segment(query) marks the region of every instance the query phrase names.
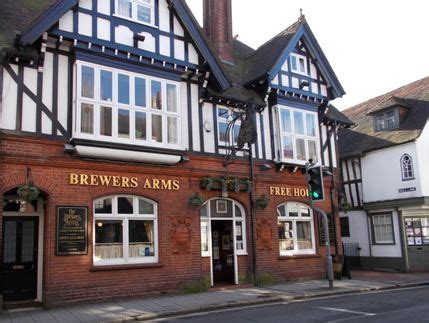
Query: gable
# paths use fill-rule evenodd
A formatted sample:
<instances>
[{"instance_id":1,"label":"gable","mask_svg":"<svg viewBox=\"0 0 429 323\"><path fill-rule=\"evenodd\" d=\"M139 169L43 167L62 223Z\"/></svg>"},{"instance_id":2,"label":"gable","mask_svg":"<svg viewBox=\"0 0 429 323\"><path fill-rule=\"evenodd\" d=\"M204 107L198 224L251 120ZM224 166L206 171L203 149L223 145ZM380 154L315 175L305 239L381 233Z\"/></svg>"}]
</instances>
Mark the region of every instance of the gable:
<instances>
[{"instance_id":1,"label":"gable","mask_svg":"<svg viewBox=\"0 0 429 323\"><path fill-rule=\"evenodd\" d=\"M126 1L114 0L100 0L96 2L89 0L69 0L58 2L43 15L28 29L22 34L21 41L25 44L32 44L45 32L58 39L58 46L65 48L74 48L101 53L115 57L125 58L131 61L149 64L164 68L166 67L178 73L197 74L203 62L207 62L221 88L226 89L230 84L219 63L210 50L204 40L194 18L183 1L157 0L148 0L137 2L133 0Z\"/></svg>"},{"instance_id":2,"label":"gable","mask_svg":"<svg viewBox=\"0 0 429 323\"><path fill-rule=\"evenodd\" d=\"M276 75L271 80L271 87L280 91L290 94L303 95L315 99L323 100L329 97L328 96L327 83L321 72L317 66L314 59L304 43L300 40L291 51L288 56L284 58L279 69L272 75Z\"/></svg>"},{"instance_id":3,"label":"gable","mask_svg":"<svg viewBox=\"0 0 429 323\"><path fill-rule=\"evenodd\" d=\"M285 71L291 77L286 87L294 89L295 91L299 90L299 94L312 94L321 97L326 97L331 100L341 96L345 93L334 72L316 40L307 23L304 21L290 40L277 60L268 73L269 81L275 84L276 78L281 77ZM305 72L299 70L300 59L304 60ZM294 56L296 60L296 65L292 66L292 60ZM328 94L328 87L332 91Z\"/></svg>"}]
</instances>

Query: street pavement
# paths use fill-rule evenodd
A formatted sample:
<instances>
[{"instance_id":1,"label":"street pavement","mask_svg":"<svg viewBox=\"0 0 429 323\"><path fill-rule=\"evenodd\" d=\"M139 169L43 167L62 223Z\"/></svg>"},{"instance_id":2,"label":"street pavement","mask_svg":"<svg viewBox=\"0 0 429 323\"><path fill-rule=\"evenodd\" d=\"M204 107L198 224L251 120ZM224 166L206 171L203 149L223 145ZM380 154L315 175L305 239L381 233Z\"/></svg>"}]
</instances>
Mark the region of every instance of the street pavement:
<instances>
[{"instance_id":1,"label":"street pavement","mask_svg":"<svg viewBox=\"0 0 429 323\"><path fill-rule=\"evenodd\" d=\"M182 295L173 295L154 297L123 299L91 304L87 303L70 306L47 309L39 308L4 310L0 315L0 322L41 322L45 323L54 322L120 322L132 320L149 320L162 317L166 317L238 307L261 304L266 304L333 295L354 293L424 285L429 285L429 273L422 273L408 274L364 271L354 271L350 280L346 278L334 281L334 289L329 290L327 280L301 280L261 287L246 287L236 286L232 288L216 288L203 293Z\"/></svg>"}]
</instances>

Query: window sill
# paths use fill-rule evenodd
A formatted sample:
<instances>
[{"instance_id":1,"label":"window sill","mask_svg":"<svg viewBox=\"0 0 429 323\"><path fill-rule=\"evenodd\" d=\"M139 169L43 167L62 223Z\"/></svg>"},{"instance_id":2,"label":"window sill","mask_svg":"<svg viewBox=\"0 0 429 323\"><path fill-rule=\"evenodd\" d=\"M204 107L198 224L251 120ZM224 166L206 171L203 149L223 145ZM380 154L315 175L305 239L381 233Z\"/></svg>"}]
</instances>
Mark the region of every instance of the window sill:
<instances>
[{"instance_id":1,"label":"window sill","mask_svg":"<svg viewBox=\"0 0 429 323\"><path fill-rule=\"evenodd\" d=\"M90 268L90 272L106 271L123 270L141 269L154 268L161 268L165 266L160 263L151 263L149 264L130 264L110 265L92 265Z\"/></svg>"},{"instance_id":2,"label":"window sill","mask_svg":"<svg viewBox=\"0 0 429 323\"><path fill-rule=\"evenodd\" d=\"M305 254L301 255L293 255L287 256L285 255L279 256L278 260L284 260L299 259L316 258L321 258L321 255L317 254Z\"/></svg>"},{"instance_id":3,"label":"window sill","mask_svg":"<svg viewBox=\"0 0 429 323\"><path fill-rule=\"evenodd\" d=\"M147 26L155 29L159 29L159 27L155 25L143 22L136 19L131 18L124 16L123 16L116 14L111 15L117 18L122 19L133 22L139 24Z\"/></svg>"}]
</instances>

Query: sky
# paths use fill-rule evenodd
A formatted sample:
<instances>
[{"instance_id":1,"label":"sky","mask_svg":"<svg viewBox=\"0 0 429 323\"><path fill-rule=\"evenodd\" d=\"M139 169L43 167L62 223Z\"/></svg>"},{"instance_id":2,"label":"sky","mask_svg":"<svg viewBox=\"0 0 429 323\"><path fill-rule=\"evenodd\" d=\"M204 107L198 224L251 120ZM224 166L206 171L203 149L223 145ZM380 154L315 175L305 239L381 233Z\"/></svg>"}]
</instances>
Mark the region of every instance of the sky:
<instances>
[{"instance_id":1,"label":"sky","mask_svg":"<svg viewBox=\"0 0 429 323\"><path fill-rule=\"evenodd\" d=\"M233 35L239 35L238 39L255 49L293 23L299 18L301 8L311 29L346 93L343 97L331 102L341 110L390 91L429 75L429 0L301 0L297 1L279 0L232 0L233 12ZM202 23L202 0L186 0L201 25Z\"/></svg>"}]
</instances>

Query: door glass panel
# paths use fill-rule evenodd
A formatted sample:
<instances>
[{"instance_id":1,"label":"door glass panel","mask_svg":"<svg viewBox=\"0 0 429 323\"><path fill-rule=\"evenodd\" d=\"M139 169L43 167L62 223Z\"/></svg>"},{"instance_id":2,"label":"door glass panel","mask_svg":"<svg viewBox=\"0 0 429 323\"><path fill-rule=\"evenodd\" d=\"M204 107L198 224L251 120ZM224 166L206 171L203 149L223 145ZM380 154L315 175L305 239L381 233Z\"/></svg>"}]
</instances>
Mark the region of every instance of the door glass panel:
<instances>
[{"instance_id":1,"label":"door glass panel","mask_svg":"<svg viewBox=\"0 0 429 323\"><path fill-rule=\"evenodd\" d=\"M16 247L17 229L17 225L16 221L5 221L4 236L4 247L3 262L6 263L14 263L16 260Z\"/></svg>"},{"instance_id":2,"label":"door glass panel","mask_svg":"<svg viewBox=\"0 0 429 323\"><path fill-rule=\"evenodd\" d=\"M24 221L22 224L22 246L21 261L24 262L32 262L34 257L34 221Z\"/></svg>"}]
</instances>

